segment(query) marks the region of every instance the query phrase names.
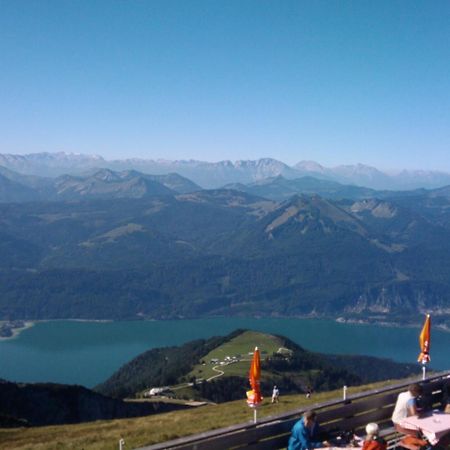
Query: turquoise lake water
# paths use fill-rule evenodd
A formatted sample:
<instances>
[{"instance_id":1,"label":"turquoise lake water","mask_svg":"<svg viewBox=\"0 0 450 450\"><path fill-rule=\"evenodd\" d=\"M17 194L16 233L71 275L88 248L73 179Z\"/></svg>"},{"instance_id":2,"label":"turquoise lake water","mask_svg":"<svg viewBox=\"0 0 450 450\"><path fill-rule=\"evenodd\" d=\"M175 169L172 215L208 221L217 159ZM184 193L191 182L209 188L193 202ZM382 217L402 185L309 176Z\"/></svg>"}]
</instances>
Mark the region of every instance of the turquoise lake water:
<instances>
[{"instance_id":1,"label":"turquoise lake water","mask_svg":"<svg viewBox=\"0 0 450 450\"><path fill-rule=\"evenodd\" d=\"M419 328L384 327L372 325L343 324L332 321L303 319L271 319L216 318L212 319L161 321L95 322L61 321L41 322L22 332L16 339L0 341L0 377L10 380L31 382L46 381L93 386L104 380L123 364L142 352L151 348L181 344L194 339L226 334L238 328L243 328L283 335L309 350L326 353L359 354L390 358L400 362L415 362L419 352L418 343ZM431 347L432 369L450 369L450 333L433 330Z\"/></svg>"}]
</instances>

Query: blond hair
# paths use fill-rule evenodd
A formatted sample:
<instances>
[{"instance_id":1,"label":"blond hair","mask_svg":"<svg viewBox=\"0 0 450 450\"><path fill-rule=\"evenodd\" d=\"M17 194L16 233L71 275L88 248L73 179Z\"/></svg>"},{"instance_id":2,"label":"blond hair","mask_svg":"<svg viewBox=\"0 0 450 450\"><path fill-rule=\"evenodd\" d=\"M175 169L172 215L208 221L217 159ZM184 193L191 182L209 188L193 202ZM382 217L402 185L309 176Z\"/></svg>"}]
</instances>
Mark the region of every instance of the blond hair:
<instances>
[{"instance_id":1,"label":"blond hair","mask_svg":"<svg viewBox=\"0 0 450 450\"><path fill-rule=\"evenodd\" d=\"M374 436L378 434L379 430L379 426L375 423L370 423L368 424L367 424L365 429L368 436Z\"/></svg>"}]
</instances>

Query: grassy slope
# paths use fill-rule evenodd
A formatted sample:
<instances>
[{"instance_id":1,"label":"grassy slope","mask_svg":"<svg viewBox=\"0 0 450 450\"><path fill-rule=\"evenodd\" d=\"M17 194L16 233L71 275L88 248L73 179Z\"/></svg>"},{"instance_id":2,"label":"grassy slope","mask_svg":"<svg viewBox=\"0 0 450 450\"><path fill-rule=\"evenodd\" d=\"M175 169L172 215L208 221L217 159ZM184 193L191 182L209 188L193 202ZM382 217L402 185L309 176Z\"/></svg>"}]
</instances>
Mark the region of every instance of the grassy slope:
<instances>
[{"instance_id":1,"label":"grassy slope","mask_svg":"<svg viewBox=\"0 0 450 450\"><path fill-rule=\"evenodd\" d=\"M241 361L237 363L218 367L225 374L222 376L229 376L233 375L247 377L254 348L257 345L261 353L261 359L271 355L279 349L282 345L282 341L278 338L268 334L251 331L246 331L228 342L216 348L206 355L203 359L206 363L205 367L200 364L195 366L188 376L189 377L193 376L206 379L219 374L212 370L215 364L210 364L210 359L218 359L222 362L226 356L231 356L241 355Z\"/></svg>"},{"instance_id":2,"label":"grassy slope","mask_svg":"<svg viewBox=\"0 0 450 450\"><path fill-rule=\"evenodd\" d=\"M192 376L198 379L207 379L220 375L217 379L222 377L231 376L239 376L247 379L254 348L256 345L260 350L262 360L276 352L283 344L282 340L275 336L249 330L214 349L202 358L207 365L197 364L185 378L189 380ZM172 386L172 389L178 398L182 398L186 399L195 398L199 394L192 388L183 383L178 386ZM222 366L209 363L212 359L218 359L222 362L226 356L236 356L241 354L240 362ZM243 395L249 386L243 384ZM214 371L212 367L217 367L217 370L224 372L222 376L219 371ZM266 373L263 369L262 378L264 379Z\"/></svg>"},{"instance_id":3,"label":"grassy slope","mask_svg":"<svg viewBox=\"0 0 450 450\"><path fill-rule=\"evenodd\" d=\"M108 421L102 421L84 424L23 429L0 429L0 448L11 450L58 450L73 449L96 450L117 450L119 438L125 439L126 448L133 448L177 438L182 436L240 423L252 420L252 411L248 408L244 399L219 405L210 405L189 410L179 411L135 419L127 419ZM265 399L258 412L259 418L299 408L340 397L342 391L332 391L314 395L310 400L301 395L281 396L280 403L272 405L269 399ZM350 393L360 392L392 383L384 382L361 387L349 388Z\"/></svg>"}]
</instances>

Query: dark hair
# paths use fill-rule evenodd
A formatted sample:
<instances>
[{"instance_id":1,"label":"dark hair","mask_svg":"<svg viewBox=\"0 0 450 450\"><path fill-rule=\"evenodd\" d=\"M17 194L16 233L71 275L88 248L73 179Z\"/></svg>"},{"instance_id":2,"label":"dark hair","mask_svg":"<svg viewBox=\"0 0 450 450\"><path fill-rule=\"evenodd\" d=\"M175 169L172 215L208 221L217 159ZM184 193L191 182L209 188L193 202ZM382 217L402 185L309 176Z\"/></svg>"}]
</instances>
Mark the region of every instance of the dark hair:
<instances>
[{"instance_id":1,"label":"dark hair","mask_svg":"<svg viewBox=\"0 0 450 450\"><path fill-rule=\"evenodd\" d=\"M312 410L309 410L304 412L303 417L307 420L314 420L316 417L316 412Z\"/></svg>"},{"instance_id":2,"label":"dark hair","mask_svg":"<svg viewBox=\"0 0 450 450\"><path fill-rule=\"evenodd\" d=\"M423 390L422 386L416 383L412 384L408 387L409 392L414 396L418 396L418 395L422 394Z\"/></svg>"}]
</instances>

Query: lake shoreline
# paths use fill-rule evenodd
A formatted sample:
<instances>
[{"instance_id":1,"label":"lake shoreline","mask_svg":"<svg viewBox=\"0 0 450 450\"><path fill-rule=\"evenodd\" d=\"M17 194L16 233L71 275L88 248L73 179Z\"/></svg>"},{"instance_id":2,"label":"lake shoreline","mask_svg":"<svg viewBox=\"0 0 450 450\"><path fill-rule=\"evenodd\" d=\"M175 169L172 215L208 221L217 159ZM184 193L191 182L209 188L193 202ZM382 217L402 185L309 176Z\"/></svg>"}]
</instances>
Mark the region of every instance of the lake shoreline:
<instances>
[{"instance_id":1,"label":"lake shoreline","mask_svg":"<svg viewBox=\"0 0 450 450\"><path fill-rule=\"evenodd\" d=\"M308 315L288 316L261 316L257 317L241 316L229 316L222 315L218 316L212 316L192 318L184 317L158 319L150 318L141 318L132 319L130 318L117 320L113 319L90 319L72 318L50 319L24 320L24 326L20 327L13 327L11 336L0 336L0 342L16 339L22 332L32 327L37 323L56 322L102 323L139 322L160 322L190 320L221 319L227 318L252 319L287 319L316 320L331 321L342 324L366 326L377 326L389 328L419 328L423 325L420 323L400 323L383 320L348 318L342 316L335 318L327 316L312 316ZM446 333L450 333L450 327L445 324L433 325L434 328ZM6 323L9 321L0 321L0 325Z\"/></svg>"},{"instance_id":2,"label":"lake shoreline","mask_svg":"<svg viewBox=\"0 0 450 450\"><path fill-rule=\"evenodd\" d=\"M0 336L0 341L7 341L16 339L22 332L27 330L39 323L58 322L65 322L63 321L71 322L102 323L121 322L119 321L110 320L84 319L55 319L33 320L23 320L23 326L15 327L11 327L12 335L10 336ZM15 321L4 321L0 320L0 326L7 324Z\"/></svg>"},{"instance_id":3,"label":"lake shoreline","mask_svg":"<svg viewBox=\"0 0 450 450\"><path fill-rule=\"evenodd\" d=\"M14 339L0 341L0 359L5 363L0 366L0 378L26 382L51 382L67 384L78 384L91 387L103 382L122 365L130 361L138 355L151 349L182 345L187 342L218 336L224 336L238 329L247 329L275 335L283 335L309 351L327 354L365 355L385 358L402 363L416 362L419 351L418 339L419 327L385 326L357 323L340 323L335 320L312 318L245 318L244 317L223 318L213 317L197 319L113 321L97 320L59 320L34 321L34 327ZM432 368L436 370L448 369L450 363L448 351L450 343L450 334L435 329L433 335Z\"/></svg>"},{"instance_id":4,"label":"lake shoreline","mask_svg":"<svg viewBox=\"0 0 450 450\"><path fill-rule=\"evenodd\" d=\"M23 321L23 326L19 326L17 327L13 326L12 325L10 329L12 333L10 336L0 336L0 341L7 341L16 339L22 332L34 326L37 321ZM11 323L8 321L0 321L0 325L5 325Z\"/></svg>"}]
</instances>

